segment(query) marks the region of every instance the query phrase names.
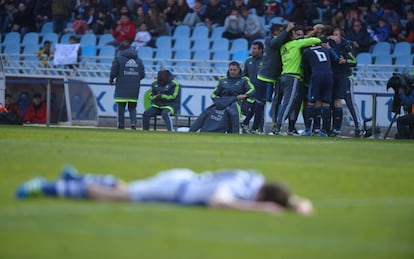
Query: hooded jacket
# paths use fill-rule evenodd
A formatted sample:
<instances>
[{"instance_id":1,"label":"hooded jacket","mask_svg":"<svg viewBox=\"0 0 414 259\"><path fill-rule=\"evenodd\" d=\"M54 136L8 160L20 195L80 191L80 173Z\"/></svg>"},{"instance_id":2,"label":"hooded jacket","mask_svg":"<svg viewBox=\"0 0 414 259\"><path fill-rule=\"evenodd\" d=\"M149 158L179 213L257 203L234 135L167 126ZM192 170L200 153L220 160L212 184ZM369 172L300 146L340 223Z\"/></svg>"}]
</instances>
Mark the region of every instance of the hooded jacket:
<instances>
[{"instance_id":1,"label":"hooded jacket","mask_svg":"<svg viewBox=\"0 0 414 259\"><path fill-rule=\"evenodd\" d=\"M169 74L168 81L166 85L158 85L158 81L154 81L151 86L151 90L150 99L152 103L152 107L164 109L169 109L173 115L178 111L180 104L180 88L179 83L175 80L173 75L167 70Z\"/></svg>"},{"instance_id":2,"label":"hooded jacket","mask_svg":"<svg viewBox=\"0 0 414 259\"><path fill-rule=\"evenodd\" d=\"M114 60L112 64L110 75L110 81L116 78L115 99L118 102L137 102L140 86L140 82L145 76L145 71L144 66L141 59L137 57L137 52L131 49L125 49L119 53L119 54Z\"/></svg>"}]
</instances>

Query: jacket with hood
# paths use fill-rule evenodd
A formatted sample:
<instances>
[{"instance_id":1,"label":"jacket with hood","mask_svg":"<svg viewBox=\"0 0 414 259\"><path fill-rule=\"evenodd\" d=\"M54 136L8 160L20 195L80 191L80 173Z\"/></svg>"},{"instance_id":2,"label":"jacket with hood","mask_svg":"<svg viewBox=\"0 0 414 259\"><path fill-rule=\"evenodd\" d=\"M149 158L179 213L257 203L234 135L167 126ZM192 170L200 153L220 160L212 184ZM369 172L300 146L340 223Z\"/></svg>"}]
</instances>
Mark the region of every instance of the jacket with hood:
<instances>
[{"instance_id":1,"label":"jacket with hood","mask_svg":"<svg viewBox=\"0 0 414 259\"><path fill-rule=\"evenodd\" d=\"M144 66L141 59L137 57L137 52L129 48L121 51L117 57L113 61L110 74L110 81L116 78L115 99L116 102L137 102L140 86L140 82L145 76L145 71Z\"/></svg>"},{"instance_id":2,"label":"jacket with hood","mask_svg":"<svg viewBox=\"0 0 414 259\"><path fill-rule=\"evenodd\" d=\"M180 86L178 82L174 78L170 71L166 70L164 71L169 74L168 78L168 82L164 85L159 84L158 81L154 81L151 86L151 90L150 99L152 103L152 107L164 109L169 109L171 112L171 114L175 114L178 110L180 105Z\"/></svg>"}]
</instances>

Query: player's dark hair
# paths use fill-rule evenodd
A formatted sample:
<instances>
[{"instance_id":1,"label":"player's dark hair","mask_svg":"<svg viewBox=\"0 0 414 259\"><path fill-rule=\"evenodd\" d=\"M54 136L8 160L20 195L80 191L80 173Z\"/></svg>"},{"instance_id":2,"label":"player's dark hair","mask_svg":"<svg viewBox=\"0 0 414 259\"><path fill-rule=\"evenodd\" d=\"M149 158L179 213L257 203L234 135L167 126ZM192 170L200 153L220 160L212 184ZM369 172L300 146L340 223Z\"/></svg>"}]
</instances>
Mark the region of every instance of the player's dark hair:
<instances>
[{"instance_id":1,"label":"player's dark hair","mask_svg":"<svg viewBox=\"0 0 414 259\"><path fill-rule=\"evenodd\" d=\"M251 44L253 45L257 45L260 50L263 50L264 46L264 44L260 41L255 41Z\"/></svg>"},{"instance_id":2,"label":"player's dark hair","mask_svg":"<svg viewBox=\"0 0 414 259\"><path fill-rule=\"evenodd\" d=\"M272 182L268 183L265 183L261 188L259 192L260 192L260 201L268 201L273 202L281 206L286 208L289 206L289 202L290 192L288 188L282 184L277 182Z\"/></svg>"}]
</instances>

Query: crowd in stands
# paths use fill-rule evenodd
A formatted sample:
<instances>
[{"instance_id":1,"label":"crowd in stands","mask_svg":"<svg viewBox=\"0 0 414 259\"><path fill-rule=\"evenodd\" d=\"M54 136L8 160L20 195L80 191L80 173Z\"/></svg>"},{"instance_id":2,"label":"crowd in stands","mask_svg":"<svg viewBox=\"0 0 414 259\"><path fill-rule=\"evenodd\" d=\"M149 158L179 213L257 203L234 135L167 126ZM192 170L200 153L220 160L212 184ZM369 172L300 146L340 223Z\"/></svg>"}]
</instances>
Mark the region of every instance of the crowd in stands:
<instances>
[{"instance_id":1,"label":"crowd in stands","mask_svg":"<svg viewBox=\"0 0 414 259\"><path fill-rule=\"evenodd\" d=\"M228 28L223 36L230 38L244 37L251 41L257 38L263 38L268 31L264 31L272 18L281 17L298 25L309 26L319 23L341 28L356 42L355 47L363 51L367 51L367 39L368 47L378 42L386 41L392 43L403 41L414 42L414 2L410 0L371 1L365 0L322 0L318 1L302 0L268 0L262 1L250 0L127 0L0 0L0 32L4 35L10 32L19 32L22 36L28 32L40 32L42 25L48 22L53 22L53 30L60 35L69 32L78 34L93 33L98 35L111 33L118 42L123 40L134 41L137 32L144 28L150 33L151 40L148 44L154 43L156 37L170 34L177 25L184 24L191 26L206 25L210 30L217 26L224 26ZM362 46L357 42L363 38ZM359 31L355 31L357 27L362 27ZM237 17L237 23L233 22Z\"/></svg>"}]
</instances>

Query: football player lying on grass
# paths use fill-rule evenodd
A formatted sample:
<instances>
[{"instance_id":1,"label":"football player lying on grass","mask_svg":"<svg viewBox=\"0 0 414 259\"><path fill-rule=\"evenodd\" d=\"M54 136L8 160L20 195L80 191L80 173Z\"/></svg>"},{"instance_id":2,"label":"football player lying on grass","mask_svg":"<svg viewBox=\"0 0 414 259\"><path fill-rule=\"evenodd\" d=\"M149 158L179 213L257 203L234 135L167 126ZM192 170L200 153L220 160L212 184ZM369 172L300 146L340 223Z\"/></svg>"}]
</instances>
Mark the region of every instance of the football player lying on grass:
<instances>
[{"instance_id":1,"label":"football player lying on grass","mask_svg":"<svg viewBox=\"0 0 414 259\"><path fill-rule=\"evenodd\" d=\"M16 198L21 199L44 196L87 199L105 201L124 201L144 203L149 202L161 202L174 203L180 205L201 205L214 208L224 208L271 213L276 214L289 210L302 215L310 215L313 211L312 203L307 199L294 195L283 185L277 182L265 182L264 176L257 171L236 169L197 173L189 169L180 168L163 171L150 178L141 179L127 183L110 175L82 174L72 167L66 166L61 172L58 179L50 182L41 177L35 178L19 186L16 191Z\"/></svg>"}]
</instances>

